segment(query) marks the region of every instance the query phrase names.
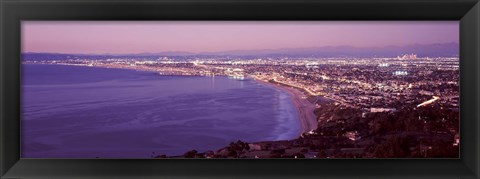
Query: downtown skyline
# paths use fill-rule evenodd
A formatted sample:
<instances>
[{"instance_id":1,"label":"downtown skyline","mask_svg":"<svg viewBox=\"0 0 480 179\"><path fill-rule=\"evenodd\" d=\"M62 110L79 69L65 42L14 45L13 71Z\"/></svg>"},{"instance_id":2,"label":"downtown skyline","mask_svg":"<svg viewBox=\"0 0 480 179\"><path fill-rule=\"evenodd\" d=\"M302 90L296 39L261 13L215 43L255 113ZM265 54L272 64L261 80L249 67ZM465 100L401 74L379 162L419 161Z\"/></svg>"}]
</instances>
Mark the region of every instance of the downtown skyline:
<instances>
[{"instance_id":1,"label":"downtown skyline","mask_svg":"<svg viewBox=\"0 0 480 179\"><path fill-rule=\"evenodd\" d=\"M341 22L269 22L143 21L139 22L73 21L23 21L22 26L22 157L31 158L433 158L459 158L460 87L459 21Z\"/></svg>"}]
</instances>

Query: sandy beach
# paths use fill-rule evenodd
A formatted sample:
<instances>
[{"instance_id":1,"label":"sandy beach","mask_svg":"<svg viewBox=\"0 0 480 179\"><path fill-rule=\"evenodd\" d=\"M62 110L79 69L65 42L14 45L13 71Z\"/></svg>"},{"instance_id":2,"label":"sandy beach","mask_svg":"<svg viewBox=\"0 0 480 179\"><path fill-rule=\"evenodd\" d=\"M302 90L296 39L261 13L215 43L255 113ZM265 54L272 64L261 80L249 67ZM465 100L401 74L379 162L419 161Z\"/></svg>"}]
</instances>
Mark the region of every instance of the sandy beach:
<instances>
[{"instance_id":1,"label":"sandy beach","mask_svg":"<svg viewBox=\"0 0 480 179\"><path fill-rule=\"evenodd\" d=\"M305 133L316 129L318 124L316 117L314 113L315 107L315 105L311 103L305 98L306 96L304 93L299 90L292 87L276 84L256 79L255 80L263 84L275 87L276 88L280 89L288 93L291 97L294 105L298 113L302 128L302 133Z\"/></svg>"},{"instance_id":2,"label":"sandy beach","mask_svg":"<svg viewBox=\"0 0 480 179\"><path fill-rule=\"evenodd\" d=\"M315 108L315 104L313 104L306 99L307 96L300 90L293 87L272 83L260 79L252 78L256 81L266 85L271 86L284 91L290 95L299 117L302 129L300 135L316 129L318 124L316 117L314 113ZM162 71L154 68L139 68L139 66L129 66L125 65L121 66L97 65L92 67L112 68L125 69L130 69L144 71L153 71L155 72ZM80 66L86 66L85 64Z\"/></svg>"}]
</instances>

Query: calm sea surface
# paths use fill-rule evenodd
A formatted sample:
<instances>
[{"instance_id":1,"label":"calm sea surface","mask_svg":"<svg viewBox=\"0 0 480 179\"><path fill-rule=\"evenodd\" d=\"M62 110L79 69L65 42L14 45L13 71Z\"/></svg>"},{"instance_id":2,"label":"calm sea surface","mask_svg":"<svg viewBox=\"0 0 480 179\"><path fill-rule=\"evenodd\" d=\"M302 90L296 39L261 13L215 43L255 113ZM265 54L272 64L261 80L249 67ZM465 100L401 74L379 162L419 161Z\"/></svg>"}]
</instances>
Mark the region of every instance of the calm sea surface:
<instances>
[{"instance_id":1,"label":"calm sea surface","mask_svg":"<svg viewBox=\"0 0 480 179\"><path fill-rule=\"evenodd\" d=\"M250 142L272 140L283 140L296 138L301 129L296 111L288 94L280 90L249 80L243 81L221 77L161 76L153 72L148 72L120 69L54 65L22 65L22 142L22 158L149 158L154 154L181 155L187 151L194 149L200 152L215 150L228 145L232 141L240 140Z\"/></svg>"}]
</instances>

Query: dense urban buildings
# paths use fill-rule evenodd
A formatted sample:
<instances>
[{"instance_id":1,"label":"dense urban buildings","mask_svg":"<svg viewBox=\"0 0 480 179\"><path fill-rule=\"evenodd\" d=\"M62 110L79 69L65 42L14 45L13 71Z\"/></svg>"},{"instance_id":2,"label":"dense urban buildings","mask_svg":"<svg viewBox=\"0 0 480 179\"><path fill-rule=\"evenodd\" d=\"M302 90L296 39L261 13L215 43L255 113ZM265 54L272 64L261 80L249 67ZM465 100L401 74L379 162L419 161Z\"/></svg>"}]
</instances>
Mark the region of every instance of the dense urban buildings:
<instances>
[{"instance_id":1,"label":"dense urban buildings","mask_svg":"<svg viewBox=\"0 0 480 179\"><path fill-rule=\"evenodd\" d=\"M299 139L284 141L270 141L250 143L238 141L216 151L188 151L181 157L212 158L236 157L243 158L268 158L272 157L315 158L410 158L436 157L457 158L459 154L459 57L418 57L414 54L400 55L394 58L363 58L341 57L332 58L310 57L239 57L217 56L81 56L73 55L62 57L62 61L40 55L24 55L24 64L49 64L131 69L156 72L160 75L217 76L226 76L240 80L256 80L287 88L293 88L303 92L303 97L315 106L315 113L318 124L316 129L304 132ZM157 155L152 157L160 158L171 156Z\"/></svg>"}]
</instances>

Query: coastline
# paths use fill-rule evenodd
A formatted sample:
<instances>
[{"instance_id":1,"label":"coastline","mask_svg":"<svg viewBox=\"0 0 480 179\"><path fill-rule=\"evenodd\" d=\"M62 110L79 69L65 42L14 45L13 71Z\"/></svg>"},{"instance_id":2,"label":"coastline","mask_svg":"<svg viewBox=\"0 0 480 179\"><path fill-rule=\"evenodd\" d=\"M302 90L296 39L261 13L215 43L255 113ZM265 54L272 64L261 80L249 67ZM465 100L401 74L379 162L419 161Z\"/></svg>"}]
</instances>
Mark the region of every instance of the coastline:
<instances>
[{"instance_id":1,"label":"coastline","mask_svg":"<svg viewBox=\"0 0 480 179\"><path fill-rule=\"evenodd\" d=\"M317 129L318 122L314 113L315 108L315 104L310 103L307 99L301 97L306 97L306 95L301 91L292 87L286 86L265 81L260 79L252 78L255 81L265 85L270 86L283 91L287 93L291 98L296 111L300 121L301 129L300 133L298 135L300 136L305 133L307 133L313 130ZM153 72L160 72L161 70L150 68L138 68L138 66L129 66L123 65L119 66L101 65L96 65L92 66L84 65L60 64L55 64L55 65L78 66L100 68L107 68L122 69L142 71Z\"/></svg>"},{"instance_id":2,"label":"coastline","mask_svg":"<svg viewBox=\"0 0 480 179\"><path fill-rule=\"evenodd\" d=\"M310 103L307 99L301 98L307 96L302 92L294 88L268 82L258 79L252 78L256 81L262 84L276 88L286 92L289 94L296 109L300 122L302 128L301 132L299 136L303 134L303 133L307 133L313 130L317 129L318 123L318 122L314 113L315 107L316 109L315 104Z\"/></svg>"}]
</instances>

